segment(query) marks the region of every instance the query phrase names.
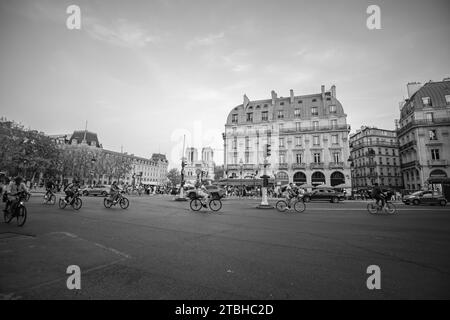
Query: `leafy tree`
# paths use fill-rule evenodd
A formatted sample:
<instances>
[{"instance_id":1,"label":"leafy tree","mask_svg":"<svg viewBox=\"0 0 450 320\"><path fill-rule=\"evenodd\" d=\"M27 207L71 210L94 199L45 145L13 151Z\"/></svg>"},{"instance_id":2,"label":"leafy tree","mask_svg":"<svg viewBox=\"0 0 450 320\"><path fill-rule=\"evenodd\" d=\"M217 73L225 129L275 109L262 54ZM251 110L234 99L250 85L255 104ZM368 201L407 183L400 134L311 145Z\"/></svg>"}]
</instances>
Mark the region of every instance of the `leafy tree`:
<instances>
[{"instance_id":1,"label":"leafy tree","mask_svg":"<svg viewBox=\"0 0 450 320\"><path fill-rule=\"evenodd\" d=\"M181 175L177 168L172 168L167 174L167 178L170 182L172 186L174 186L181 183Z\"/></svg>"}]
</instances>

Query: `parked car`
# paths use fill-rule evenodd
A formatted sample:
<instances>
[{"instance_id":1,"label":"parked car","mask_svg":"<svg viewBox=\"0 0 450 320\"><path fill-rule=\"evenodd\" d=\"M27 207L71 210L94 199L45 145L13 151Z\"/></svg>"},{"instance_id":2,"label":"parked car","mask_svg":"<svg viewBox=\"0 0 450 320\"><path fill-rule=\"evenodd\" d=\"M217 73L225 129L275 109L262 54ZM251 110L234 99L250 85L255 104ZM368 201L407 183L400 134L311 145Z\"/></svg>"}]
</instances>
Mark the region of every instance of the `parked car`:
<instances>
[{"instance_id":1,"label":"parked car","mask_svg":"<svg viewBox=\"0 0 450 320\"><path fill-rule=\"evenodd\" d=\"M410 194L412 195L407 195L402 198L403 202L407 205L413 204L414 205L427 204L431 205L438 204L442 206L444 206L447 204L447 200L445 198L442 194L435 191L420 191Z\"/></svg>"},{"instance_id":2,"label":"parked car","mask_svg":"<svg viewBox=\"0 0 450 320\"><path fill-rule=\"evenodd\" d=\"M308 192L303 195L303 199L305 202L316 201L329 201L333 203L337 203L346 199L344 193L338 192L336 190L329 188L318 188L311 191L313 192Z\"/></svg>"},{"instance_id":3,"label":"parked car","mask_svg":"<svg viewBox=\"0 0 450 320\"><path fill-rule=\"evenodd\" d=\"M214 197L221 199L226 196L225 190L219 187L211 185L207 185L209 186L205 186L205 187L210 194ZM197 194L197 191L194 187L186 192L186 197L190 198L190 199L194 198Z\"/></svg>"},{"instance_id":4,"label":"parked car","mask_svg":"<svg viewBox=\"0 0 450 320\"><path fill-rule=\"evenodd\" d=\"M108 195L110 192L111 185L97 185L92 187L87 187L80 189L80 191L83 196L87 196L91 195L95 196L99 196L99 195L104 197Z\"/></svg>"}]
</instances>

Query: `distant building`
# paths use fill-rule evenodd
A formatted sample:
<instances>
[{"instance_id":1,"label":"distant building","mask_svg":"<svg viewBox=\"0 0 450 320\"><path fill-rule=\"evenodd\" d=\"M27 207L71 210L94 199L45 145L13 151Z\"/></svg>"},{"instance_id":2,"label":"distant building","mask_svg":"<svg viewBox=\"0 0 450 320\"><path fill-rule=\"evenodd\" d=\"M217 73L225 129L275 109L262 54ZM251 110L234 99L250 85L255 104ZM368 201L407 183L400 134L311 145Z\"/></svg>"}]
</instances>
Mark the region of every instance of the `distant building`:
<instances>
[{"instance_id":1,"label":"distant building","mask_svg":"<svg viewBox=\"0 0 450 320\"><path fill-rule=\"evenodd\" d=\"M202 148L201 159L199 159L198 152L196 148L186 148L186 165L184 169L184 179L186 183L195 184L199 180L203 180L210 181L214 180L215 165L214 160L214 153L212 148L208 147Z\"/></svg>"},{"instance_id":2,"label":"distant building","mask_svg":"<svg viewBox=\"0 0 450 320\"><path fill-rule=\"evenodd\" d=\"M395 189L403 189L403 181L400 167L399 148L396 131L381 129L373 127L363 127L354 134L350 136L350 149L352 164L352 186L356 189L362 189L371 187L376 183L383 186Z\"/></svg>"},{"instance_id":3,"label":"distant building","mask_svg":"<svg viewBox=\"0 0 450 320\"><path fill-rule=\"evenodd\" d=\"M168 161L165 155L161 154L153 154L151 158L145 158L136 156L131 154L103 149L102 145L99 141L97 134L86 130L74 131L73 134L49 135L60 147L70 152L71 147L81 148L85 148L86 152L86 157L85 162L86 170L84 175L81 179L83 184L91 183L93 182L103 184L112 184L111 174L98 175L93 168L97 165L97 161L107 161L107 159L112 158L118 161L123 161L131 164L131 169L123 175L119 182L126 183L133 185L137 185L141 184L158 186L165 185L167 181ZM65 177L71 179L74 177Z\"/></svg>"},{"instance_id":4,"label":"distant building","mask_svg":"<svg viewBox=\"0 0 450 320\"><path fill-rule=\"evenodd\" d=\"M401 161L401 167L405 188L411 190L420 190L427 187L430 179L438 180L450 177L450 81L450 77L438 82L429 82L423 85L419 83L411 83L407 85L408 93L408 98L400 104L401 109L400 114L399 127L397 131Z\"/></svg>"},{"instance_id":5,"label":"distant building","mask_svg":"<svg viewBox=\"0 0 450 320\"><path fill-rule=\"evenodd\" d=\"M224 154L225 176L229 183L233 184L234 179L240 180L251 179L262 175L266 148L267 143L271 148L271 155L268 159L269 165L267 169L268 174L276 184L285 184L292 182L298 185L311 186L321 185L351 187L348 134L350 130L343 107L336 96L336 87L332 86L327 92L322 85L321 92L307 95L295 96L292 89L289 97L280 97L272 90L271 99L250 101L245 95L243 104L234 107L228 115L223 136L224 142Z\"/></svg>"}]
</instances>

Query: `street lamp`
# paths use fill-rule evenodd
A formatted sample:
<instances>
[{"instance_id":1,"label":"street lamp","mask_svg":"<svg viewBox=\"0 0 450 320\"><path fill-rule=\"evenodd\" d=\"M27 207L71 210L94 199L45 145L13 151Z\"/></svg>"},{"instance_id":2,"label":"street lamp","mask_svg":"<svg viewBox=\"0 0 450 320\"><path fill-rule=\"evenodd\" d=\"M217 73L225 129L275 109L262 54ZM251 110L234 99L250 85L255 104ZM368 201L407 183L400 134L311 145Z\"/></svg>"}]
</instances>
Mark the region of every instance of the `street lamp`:
<instances>
[{"instance_id":1,"label":"street lamp","mask_svg":"<svg viewBox=\"0 0 450 320\"><path fill-rule=\"evenodd\" d=\"M243 163L242 158L239 163L240 167L240 175L241 181L240 196L244 195L243 194Z\"/></svg>"}]
</instances>

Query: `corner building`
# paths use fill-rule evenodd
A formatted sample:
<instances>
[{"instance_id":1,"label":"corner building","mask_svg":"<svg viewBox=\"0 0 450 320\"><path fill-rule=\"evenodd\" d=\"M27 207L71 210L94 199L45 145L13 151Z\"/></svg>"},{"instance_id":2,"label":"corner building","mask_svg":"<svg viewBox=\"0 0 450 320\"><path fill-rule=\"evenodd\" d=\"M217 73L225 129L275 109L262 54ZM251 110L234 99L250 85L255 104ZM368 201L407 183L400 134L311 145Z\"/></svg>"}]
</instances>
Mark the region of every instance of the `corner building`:
<instances>
[{"instance_id":1,"label":"corner building","mask_svg":"<svg viewBox=\"0 0 450 320\"><path fill-rule=\"evenodd\" d=\"M275 184L282 185L290 182L308 187L323 185L350 188L351 184L349 157L349 143L348 138L350 130L343 107L336 97L336 88L334 84L328 92L323 85L320 93L300 96L294 96L294 91L290 90L290 97L278 97L277 93L272 90L271 99L250 101L244 94L244 103L234 107L228 115L223 135L224 147L224 174L227 179L251 179L262 175L266 144L271 144L271 155L268 159L269 165L267 169L268 175L275 180Z\"/></svg>"}]
</instances>

